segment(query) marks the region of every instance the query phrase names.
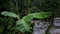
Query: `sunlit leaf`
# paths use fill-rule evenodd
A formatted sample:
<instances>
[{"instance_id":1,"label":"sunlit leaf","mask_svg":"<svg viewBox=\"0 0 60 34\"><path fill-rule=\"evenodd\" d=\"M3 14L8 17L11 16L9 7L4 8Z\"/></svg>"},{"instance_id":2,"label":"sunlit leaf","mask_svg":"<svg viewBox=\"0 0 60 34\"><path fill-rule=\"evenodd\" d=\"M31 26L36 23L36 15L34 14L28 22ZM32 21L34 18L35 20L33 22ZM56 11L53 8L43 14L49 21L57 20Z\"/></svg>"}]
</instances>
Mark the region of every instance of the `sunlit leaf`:
<instances>
[{"instance_id":1,"label":"sunlit leaf","mask_svg":"<svg viewBox=\"0 0 60 34\"><path fill-rule=\"evenodd\" d=\"M0 13L5 16L7 16L16 18L19 17L15 14L11 12L2 11L4 12Z\"/></svg>"},{"instance_id":2,"label":"sunlit leaf","mask_svg":"<svg viewBox=\"0 0 60 34\"><path fill-rule=\"evenodd\" d=\"M22 32L29 31L30 29L30 25L23 20L18 20L20 21L16 21L16 29L21 31Z\"/></svg>"},{"instance_id":3,"label":"sunlit leaf","mask_svg":"<svg viewBox=\"0 0 60 34\"><path fill-rule=\"evenodd\" d=\"M22 20L18 20L16 23L16 29L22 31L22 32L29 31L31 27L30 26L28 22L29 22L34 18L42 19L47 18L51 15L50 13L46 12L42 12L40 13L35 13L29 14L21 19Z\"/></svg>"},{"instance_id":4,"label":"sunlit leaf","mask_svg":"<svg viewBox=\"0 0 60 34\"><path fill-rule=\"evenodd\" d=\"M31 14L28 15L24 17L23 18L24 21L29 22L33 19L33 15L29 15Z\"/></svg>"},{"instance_id":5,"label":"sunlit leaf","mask_svg":"<svg viewBox=\"0 0 60 34\"><path fill-rule=\"evenodd\" d=\"M41 12L39 13L34 13L32 14L34 18L42 19L47 18L52 15L51 14L50 12Z\"/></svg>"}]
</instances>

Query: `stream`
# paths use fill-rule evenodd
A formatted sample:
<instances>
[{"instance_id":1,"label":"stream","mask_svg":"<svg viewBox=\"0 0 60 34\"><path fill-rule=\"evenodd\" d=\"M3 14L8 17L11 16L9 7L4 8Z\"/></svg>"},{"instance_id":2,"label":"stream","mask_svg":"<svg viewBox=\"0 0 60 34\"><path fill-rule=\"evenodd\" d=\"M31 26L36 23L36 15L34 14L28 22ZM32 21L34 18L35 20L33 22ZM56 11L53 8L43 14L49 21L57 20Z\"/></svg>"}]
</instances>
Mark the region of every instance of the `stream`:
<instances>
[{"instance_id":1,"label":"stream","mask_svg":"<svg viewBox=\"0 0 60 34\"><path fill-rule=\"evenodd\" d=\"M34 33L32 34L45 34L46 29L47 31L48 25L50 25L48 22L44 21L40 21L37 20L36 19L35 24L33 28ZM54 25L49 32L51 33L49 34L60 34L60 18L56 17L58 18L54 18Z\"/></svg>"}]
</instances>

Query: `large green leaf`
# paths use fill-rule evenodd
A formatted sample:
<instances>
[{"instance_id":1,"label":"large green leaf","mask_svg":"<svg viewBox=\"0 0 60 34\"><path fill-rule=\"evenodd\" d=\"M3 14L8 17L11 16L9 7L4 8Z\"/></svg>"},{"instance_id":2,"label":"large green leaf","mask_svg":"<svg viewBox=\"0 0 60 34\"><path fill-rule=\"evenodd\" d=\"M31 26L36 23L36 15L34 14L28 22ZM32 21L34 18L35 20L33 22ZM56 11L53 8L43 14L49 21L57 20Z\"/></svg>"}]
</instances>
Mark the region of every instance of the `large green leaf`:
<instances>
[{"instance_id":1,"label":"large green leaf","mask_svg":"<svg viewBox=\"0 0 60 34\"><path fill-rule=\"evenodd\" d=\"M24 21L29 22L33 19L33 15L29 15L31 14L28 15L24 17L23 18Z\"/></svg>"},{"instance_id":2,"label":"large green leaf","mask_svg":"<svg viewBox=\"0 0 60 34\"><path fill-rule=\"evenodd\" d=\"M36 13L28 14L27 16L23 17L23 20L27 22L29 22L34 18L42 19L47 18L50 16L51 16L51 12L39 12L41 13Z\"/></svg>"},{"instance_id":3,"label":"large green leaf","mask_svg":"<svg viewBox=\"0 0 60 34\"><path fill-rule=\"evenodd\" d=\"M5 16L7 16L16 18L19 17L15 14L11 12L2 11L4 12L0 13Z\"/></svg>"},{"instance_id":4,"label":"large green leaf","mask_svg":"<svg viewBox=\"0 0 60 34\"><path fill-rule=\"evenodd\" d=\"M42 12L40 13L36 13L28 14L28 15L24 17L20 20L16 22L16 29L22 31L22 32L29 31L31 27L30 27L29 23L26 22L29 22L34 18L42 19L47 18L52 15L50 14L52 13L46 12Z\"/></svg>"},{"instance_id":5,"label":"large green leaf","mask_svg":"<svg viewBox=\"0 0 60 34\"><path fill-rule=\"evenodd\" d=\"M29 23L27 22L29 22L34 18L42 19L47 18L50 16L51 16L51 12L41 12L39 13L35 13L29 14L21 19L21 20L16 21L16 29L22 31L20 32L30 31L30 27L31 28ZM18 18L16 14L9 12L7 12L5 11L0 14L11 17Z\"/></svg>"},{"instance_id":6,"label":"large green leaf","mask_svg":"<svg viewBox=\"0 0 60 34\"><path fill-rule=\"evenodd\" d=\"M42 19L47 18L51 16L51 12L42 12L38 13L34 13L32 14L34 18Z\"/></svg>"},{"instance_id":7,"label":"large green leaf","mask_svg":"<svg viewBox=\"0 0 60 34\"><path fill-rule=\"evenodd\" d=\"M30 29L30 24L26 23L22 18L22 20L16 21L16 29L21 31L22 32L29 31Z\"/></svg>"}]
</instances>

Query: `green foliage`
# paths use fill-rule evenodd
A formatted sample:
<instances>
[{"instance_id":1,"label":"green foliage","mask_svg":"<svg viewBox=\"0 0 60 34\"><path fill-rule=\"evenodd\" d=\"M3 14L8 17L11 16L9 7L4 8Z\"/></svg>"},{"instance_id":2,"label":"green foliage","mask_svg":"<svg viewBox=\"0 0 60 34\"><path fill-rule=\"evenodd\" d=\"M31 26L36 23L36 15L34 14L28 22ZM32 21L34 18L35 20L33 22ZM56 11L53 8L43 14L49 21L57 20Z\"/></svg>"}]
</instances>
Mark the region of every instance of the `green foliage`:
<instances>
[{"instance_id":1,"label":"green foliage","mask_svg":"<svg viewBox=\"0 0 60 34\"><path fill-rule=\"evenodd\" d=\"M27 23L32 20L31 19L33 19L33 18L39 18L40 19L48 18L51 14L50 13L45 13L45 12L42 13L37 13L42 11L47 11L48 12L48 11L54 12L55 13L55 16L60 16L60 0L18 0L18 3L16 2L16 0L0 0L0 3L1 5L0 5L0 8L1 10L0 10L0 13L1 11L5 11L5 12L3 12L1 14L6 16L10 16L7 18L7 17L4 17L0 15L0 24L3 25L1 28L4 27L4 29L7 28L7 30L6 31L3 31L3 32L6 32L8 30L9 31L8 29L10 29L13 24L13 22L16 22L16 28L18 30L26 32L25 31L29 31L30 28L30 24ZM19 13L20 16L20 18L23 17L21 20L18 20L18 21L14 21L14 19L9 17L14 17L14 18L18 18L18 16L16 15L17 14ZM28 11L30 10L30 12L28 13L28 15L24 17L23 17L24 16L24 12L23 11L26 11L24 9L27 8L28 9ZM10 12L6 12L6 11L10 11ZM16 7L19 7L19 8L16 8ZM17 13L17 10L18 10L18 13ZM32 13L32 14L29 14L29 13ZM29 27L28 29L26 28ZM15 15L14 13L16 13ZM6 27L5 25L7 25ZM9 34L11 34L10 32ZM0 30L2 32L1 30L3 29ZM26 7L24 8L24 7ZM6 13L8 13L6 14ZM22 23L20 24L20 23ZM23 23L25 23L23 24ZM22 27L22 26L24 26ZM17 3L17 4L16 3ZM17 5L17 6L16 6ZM12 13L13 12L13 13ZM1 18L2 17L2 18ZM19 21L19 22L18 21ZM19 24L18 24L19 23ZM22 24L22 25L21 25ZM25 24L25 25L24 25ZM19 26L18 26L19 25ZM21 26L20 25L21 25ZM28 26L27 26L28 25ZM8 33L8 32L7 32Z\"/></svg>"},{"instance_id":2,"label":"green foliage","mask_svg":"<svg viewBox=\"0 0 60 34\"><path fill-rule=\"evenodd\" d=\"M3 28L4 27L0 26L0 34L3 32Z\"/></svg>"},{"instance_id":3,"label":"green foliage","mask_svg":"<svg viewBox=\"0 0 60 34\"><path fill-rule=\"evenodd\" d=\"M30 24L26 23L22 18L22 20L16 21L16 29L22 32L29 31L30 31Z\"/></svg>"},{"instance_id":4,"label":"green foliage","mask_svg":"<svg viewBox=\"0 0 60 34\"><path fill-rule=\"evenodd\" d=\"M12 17L16 18L19 17L15 14L11 12L7 12L5 11L1 13L2 15Z\"/></svg>"},{"instance_id":5,"label":"green foliage","mask_svg":"<svg viewBox=\"0 0 60 34\"><path fill-rule=\"evenodd\" d=\"M21 20L16 21L16 30L18 30L22 32L29 31L30 31L31 28L29 23L27 22L29 22L34 18L42 19L47 18L50 16L51 16L51 12L41 12L39 13L35 13L29 14L21 19ZM1 13L2 15L12 17L16 18L19 17L15 14L10 12L7 12L5 11ZM27 27L28 27L28 28L27 29Z\"/></svg>"},{"instance_id":6,"label":"green foliage","mask_svg":"<svg viewBox=\"0 0 60 34\"><path fill-rule=\"evenodd\" d=\"M27 16L23 17L23 21L24 20L27 22L29 22L34 18L32 14L28 14Z\"/></svg>"},{"instance_id":7,"label":"green foliage","mask_svg":"<svg viewBox=\"0 0 60 34\"><path fill-rule=\"evenodd\" d=\"M51 16L51 12L41 12L39 13L34 13L32 14L34 18L42 19L47 18L50 16Z\"/></svg>"}]
</instances>

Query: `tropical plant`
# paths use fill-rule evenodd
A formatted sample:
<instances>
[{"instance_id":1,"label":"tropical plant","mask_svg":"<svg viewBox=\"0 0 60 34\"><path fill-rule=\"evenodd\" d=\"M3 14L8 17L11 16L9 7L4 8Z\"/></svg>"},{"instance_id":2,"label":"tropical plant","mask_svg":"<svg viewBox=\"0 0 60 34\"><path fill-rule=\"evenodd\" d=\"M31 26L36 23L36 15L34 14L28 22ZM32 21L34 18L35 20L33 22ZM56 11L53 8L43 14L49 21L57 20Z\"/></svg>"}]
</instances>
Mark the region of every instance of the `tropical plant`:
<instances>
[{"instance_id":1,"label":"tropical plant","mask_svg":"<svg viewBox=\"0 0 60 34\"><path fill-rule=\"evenodd\" d=\"M10 12L3 11L1 14L5 16L14 17L12 18L17 18L18 20L16 22L16 26L14 27L15 29L20 31L24 33L26 31L31 31L29 30L33 28L31 26L30 28L30 23L27 22L29 22L34 18L42 19L47 18L50 16L51 16L51 12L45 12L35 13L29 14L26 16L24 16L21 20L20 18L17 14ZM28 27L28 28L27 29L27 27Z\"/></svg>"}]
</instances>

